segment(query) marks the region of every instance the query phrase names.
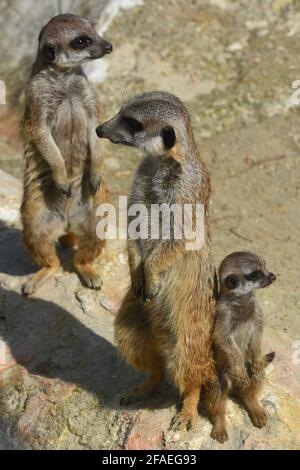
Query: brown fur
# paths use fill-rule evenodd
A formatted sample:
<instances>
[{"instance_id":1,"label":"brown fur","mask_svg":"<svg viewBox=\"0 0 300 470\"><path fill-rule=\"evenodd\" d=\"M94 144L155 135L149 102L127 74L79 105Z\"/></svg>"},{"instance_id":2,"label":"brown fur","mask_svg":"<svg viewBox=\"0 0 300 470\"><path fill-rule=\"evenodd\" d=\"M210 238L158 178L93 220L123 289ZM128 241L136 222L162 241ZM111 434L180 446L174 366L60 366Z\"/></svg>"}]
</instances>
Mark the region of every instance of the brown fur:
<instances>
[{"instance_id":1,"label":"brown fur","mask_svg":"<svg viewBox=\"0 0 300 470\"><path fill-rule=\"evenodd\" d=\"M21 209L24 242L33 259L41 269L24 286L23 293L28 296L37 290L46 280L60 269L60 263L56 254L55 243L59 238L63 246L79 245L74 261L74 265L86 284L93 288L99 288L101 283L99 276L92 263L100 253L105 243L96 237L96 206L108 200L108 193L105 185L101 180L101 158L95 133L96 123L99 118L99 109L96 96L81 68L81 63L88 59L99 58L111 50L111 45L98 36L92 25L86 19L71 15L59 15L54 18L42 29L39 39L39 50L27 90L25 111L22 125L25 147L24 195ZM79 37L88 38L90 42L87 47L76 49L72 45Z\"/></svg>"},{"instance_id":2,"label":"brown fur","mask_svg":"<svg viewBox=\"0 0 300 470\"><path fill-rule=\"evenodd\" d=\"M205 228L205 242L202 250L186 251L184 240L170 239L127 240L132 285L118 313L115 323L115 337L118 348L130 364L149 375L145 383L122 401L128 403L144 394L149 395L167 373L183 398L182 410L176 415L171 424L174 429L189 428L197 414L197 408L202 386L215 379L215 370L211 347L215 304L214 293L215 271L208 231L207 211L210 192L209 175L196 147L188 114L180 100L167 92L151 92L134 99L125 105L117 116L97 129L98 136L109 138L112 142L129 144L144 149L147 155L136 172L129 203L143 203L149 210L151 204L174 203L203 203L206 209ZM123 127L123 116L127 124Z\"/></svg>"},{"instance_id":3,"label":"brown fur","mask_svg":"<svg viewBox=\"0 0 300 470\"><path fill-rule=\"evenodd\" d=\"M211 436L222 443L228 439L225 418L225 407L229 392L238 397L247 410L254 425L262 428L267 422L267 416L266 412L259 402L258 398L265 376L264 369L274 358L275 353L270 353L263 356L261 352L261 346L264 322L262 313L253 293L253 289L267 286L277 278L266 269L264 261L254 254L246 252L236 252L226 257L219 268L220 286L220 295L217 303L216 320L213 336L214 349L218 375L216 382L210 384L206 398L206 402L213 424Z\"/></svg>"}]
</instances>

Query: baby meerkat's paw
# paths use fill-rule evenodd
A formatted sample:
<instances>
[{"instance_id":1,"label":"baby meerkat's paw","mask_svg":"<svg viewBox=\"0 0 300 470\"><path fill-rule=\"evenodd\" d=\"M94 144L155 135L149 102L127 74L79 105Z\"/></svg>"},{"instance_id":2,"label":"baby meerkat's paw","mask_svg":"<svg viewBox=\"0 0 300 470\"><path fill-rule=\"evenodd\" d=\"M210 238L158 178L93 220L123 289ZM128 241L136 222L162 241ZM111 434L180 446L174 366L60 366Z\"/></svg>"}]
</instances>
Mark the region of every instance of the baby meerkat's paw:
<instances>
[{"instance_id":1,"label":"baby meerkat's paw","mask_svg":"<svg viewBox=\"0 0 300 470\"><path fill-rule=\"evenodd\" d=\"M245 367L240 367L238 366L234 368L229 372L229 376L233 383L238 385L239 387L246 388L250 385L250 380L249 376Z\"/></svg>"},{"instance_id":2,"label":"baby meerkat's paw","mask_svg":"<svg viewBox=\"0 0 300 470\"><path fill-rule=\"evenodd\" d=\"M267 412L265 411L263 407L261 407L254 410L251 410L250 415L251 420L254 426L261 428L265 426L267 424L268 418Z\"/></svg>"}]
</instances>

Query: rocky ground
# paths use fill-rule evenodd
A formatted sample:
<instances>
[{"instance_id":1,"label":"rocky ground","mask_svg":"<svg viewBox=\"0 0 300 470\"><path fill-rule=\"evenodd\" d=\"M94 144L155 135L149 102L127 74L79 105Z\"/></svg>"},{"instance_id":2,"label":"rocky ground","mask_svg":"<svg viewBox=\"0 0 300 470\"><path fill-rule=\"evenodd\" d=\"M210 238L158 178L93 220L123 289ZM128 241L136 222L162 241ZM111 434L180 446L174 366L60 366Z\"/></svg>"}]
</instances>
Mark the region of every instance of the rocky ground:
<instances>
[{"instance_id":1,"label":"rocky ground","mask_svg":"<svg viewBox=\"0 0 300 470\"><path fill-rule=\"evenodd\" d=\"M214 250L217 264L226 254L238 249L249 249L264 256L270 269L278 275L277 283L257 294L266 316L265 351L276 350L276 358L268 373L268 380L261 396L271 418L264 430L255 429L244 411L231 400L228 405L228 426L230 437L225 445L218 444L209 437L211 426L205 417L200 417L193 431L177 433L168 430L170 420L175 412L176 398L165 383L151 401L131 409L121 408L118 401L124 392L143 378L123 362L113 345L113 320L129 281L125 245L120 241L109 241L104 259L98 261L103 280L103 288L99 294L82 287L76 275L71 272L71 253L61 252L65 273L57 277L30 299L21 298L21 285L35 268L22 246L18 212L21 189L18 181L0 172L0 271L0 331L4 341L0 345L0 414L0 448L67 449L297 449L300 444L300 352L299 239L300 223L299 210L300 160L299 104L292 100L292 83L300 77L300 2L289 0L217 0L161 2L146 0L143 5L119 13L104 35L115 45L115 52L106 59L108 66L106 81L96 87L103 106L103 121L112 116L126 97L154 88L166 89L179 95L191 111L196 139L210 170L213 190L210 209ZM22 95L16 106L3 108L0 123L0 161L2 169L18 177L22 174L22 150L17 126L22 106ZM105 172L114 200L120 194L127 194L132 174L139 158L136 152L104 143Z\"/></svg>"}]
</instances>

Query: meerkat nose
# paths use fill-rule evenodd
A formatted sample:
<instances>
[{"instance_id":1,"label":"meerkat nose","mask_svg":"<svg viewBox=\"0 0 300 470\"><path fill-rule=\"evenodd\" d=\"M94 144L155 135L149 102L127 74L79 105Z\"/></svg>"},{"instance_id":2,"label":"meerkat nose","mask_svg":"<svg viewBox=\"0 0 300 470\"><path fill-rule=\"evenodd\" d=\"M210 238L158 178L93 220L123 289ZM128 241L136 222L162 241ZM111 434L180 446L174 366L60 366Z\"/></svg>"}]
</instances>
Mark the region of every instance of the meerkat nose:
<instances>
[{"instance_id":1,"label":"meerkat nose","mask_svg":"<svg viewBox=\"0 0 300 470\"><path fill-rule=\"evenodd\" d=\"M105 50L107 54L108 52L108 54L112 52L113 50L113 45L111 43L107 42L105 45Z\"/></svg>"},{"instance_id":2,"label":"meerkat nose","mask_svg":"<svg viewBox=\"0 0 300 470\"><path fill-rule=\"evenodd\" d=\"M96 129L96 133L99 138L103 137L102 136L102 132L101 127L103 126L98 126Z\"/></svg>"},{"instance_id":3,"label":"meerkat nose","mask_svg":"<svg viewBox=\"0 0 300 470\"><path fill-rule=\"evenodd\" d=\"M270 281L273 282L276 280L276 275L272 273L270 273L269 276Z\"/></svg>"}]
</instances>

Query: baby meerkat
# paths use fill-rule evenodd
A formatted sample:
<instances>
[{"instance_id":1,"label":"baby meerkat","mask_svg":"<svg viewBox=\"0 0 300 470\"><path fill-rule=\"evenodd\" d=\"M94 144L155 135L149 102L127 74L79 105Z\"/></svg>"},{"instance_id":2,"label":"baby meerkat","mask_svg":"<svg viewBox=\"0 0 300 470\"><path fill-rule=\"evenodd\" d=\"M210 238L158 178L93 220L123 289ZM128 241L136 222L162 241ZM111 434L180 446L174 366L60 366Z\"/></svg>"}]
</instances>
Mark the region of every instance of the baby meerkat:
<instances>
[{"instance_id":1,"label":"baby meerkat","mask_svg":"<svg viewBox=\"0 0 300 470\"><path fill-rule=\"evenodd\" d=\"M84 281L91 288L99 288L101 283L100 278L92 264L103 248L104 242L96 237L96 207L107 199L108 193L105 184L101 182L101 159L95 133L95 126L99 119L99 108L97 104L97 98L80 65L91 60L100 58L112 51L112 45L97 34L94 28L88 20L71 14L62 14L53 18L42 29L39 36L39 48L26 94L26 103L22 126L25 148L24 194L21 209L24 242L34 260L41 268L23 287L23 295L30 295L51 276L60 269L60 262L56 254L55 243L59 237L63 246L79 245L74 260L74 265Z\"/></svg>"},{"instance_id":2,"label":"baby meerkat","mask_svg":"<svg viewBox=\"0 0 300 470\"><path fill-rule=\"evenodd\" d=\"M129 262L132 285L118 313L115 323L115 337L118 348L131 365L149 374L149 378L122 401L126 404L149 395L161 381L166 371L183 398L183 407L170 424L173 429L189 429L196 416L201 387L216 376L212 352L212 334L215 306L215 270L209 237L207 212L210 193L210 182L207 170L196 146L188 113L183 104L177 97L167 92L158 91L146 93L127 102L116 116L97 128L98 137L109 139L113 143L133 146L145 151L145 157L139 166L135 175L128 206L138 203L146 207L149 215L152 206L165 204L169 207L176 203L180 206L202 204L206 210L203 224L204 242L202 249L186 250L186 239L176 239L172 222L169 238L162 238L162 219L155 237L151 236L151 218L145 217L149 238L128 239Z\"/></svg>"},{"instance_id":3,"label":"baby meerkat","mask_svg":"<svg viewBox=\"0 0 300 470\"><path fill-rule=\"evenodd\" d=\"M212 437L223 443L227 438L225 418L225 403L229 392L235 394L242 402L248 412L253 424L258 427L264 427L267 421L267 413L258 401L258 395L264 379L264 369L274 358L274 352L265 355L261 354L261 347L264 322L262 311L255 297L254 289L267 287L276 280L276 276L267 270L263 259L251 252L236 252L227 256L220 265L219 271L220 291L216 311L216 320L213 335L213 344L219 381L219 386L215 384L209 395L209 406L213 423Z\"/></svg>"}]
</instances>

